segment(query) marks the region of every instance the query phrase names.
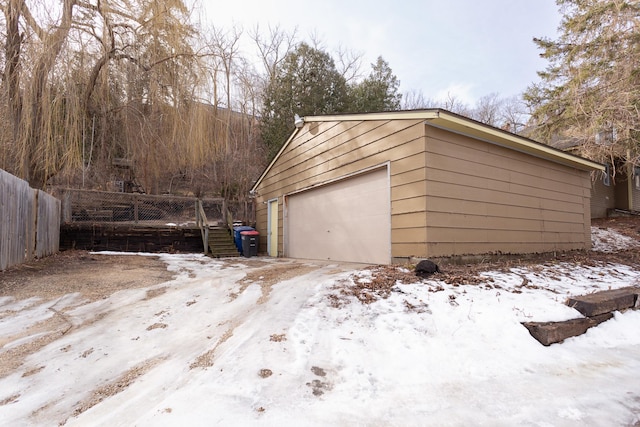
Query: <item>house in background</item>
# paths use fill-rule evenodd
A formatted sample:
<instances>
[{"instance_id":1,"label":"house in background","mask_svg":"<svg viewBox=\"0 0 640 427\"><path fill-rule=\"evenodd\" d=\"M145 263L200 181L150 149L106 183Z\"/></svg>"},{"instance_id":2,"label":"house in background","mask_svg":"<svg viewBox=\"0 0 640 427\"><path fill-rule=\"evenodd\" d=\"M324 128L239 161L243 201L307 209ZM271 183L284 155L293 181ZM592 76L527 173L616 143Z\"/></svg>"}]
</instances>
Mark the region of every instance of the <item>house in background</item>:
<instances>
[{"instance_id":1,"label":"house in background","mask_svg":"<svg viewBox=\"0 0 640 427\"><path fill-rule=\"evenodd\" d=\"M592 218L605 218L609 216L622 215L626 213L640 213L640 168L620 166L616 168L615 174L612 173L613 169L612 165L606 165L606 171L596 174L593 184L591 199L591 214Z\"/></svg>"},{"instance_id":2,"label":"house in background","mask_svg":"<svg viewBox=\"0 0 640 427\"><path fill-rule=\"evenodd\" d=\"M605 163L605 170L594 172L592 176L591 201L591 219L602 218L630 213L640 214L640 167L632 167L621 162L615 165ZM552 143L554 147L576 155L581 144L576 139L561 141L556 141Z\"/></svg>"},{"instance_id":3,"label":"house in background","mask_svg":"<svg viewBox=\"0 0 640 427\"><path fill-rule=\"evenodd\" d=\"M592 172L606 170L603 165L440 109L306 117L298 121L296 128L251 190L256 199L256 225L262 236L260 251L273 256L383 264L408 262L413 259L496 253L525 254L590 248L590 201Z\"/></svg>"}]
</instances>

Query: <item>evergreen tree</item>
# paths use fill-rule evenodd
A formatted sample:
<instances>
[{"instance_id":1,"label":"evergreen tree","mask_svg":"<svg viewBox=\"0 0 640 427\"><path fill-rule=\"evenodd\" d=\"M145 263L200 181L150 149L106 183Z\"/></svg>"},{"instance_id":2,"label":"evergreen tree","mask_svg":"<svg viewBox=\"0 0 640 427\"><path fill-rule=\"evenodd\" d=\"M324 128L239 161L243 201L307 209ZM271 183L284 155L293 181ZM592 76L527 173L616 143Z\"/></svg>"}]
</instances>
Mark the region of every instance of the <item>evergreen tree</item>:
<instances>
[{"instance_id":1,"label":"evergreen tree","mask_svg":"<svg viewBox=\"0 0 640 427\"><path fill-rule=\"evenodd\" d=\"M351 112L373 112L398 110L400 107L402 96L398 91L400 82L393 73L388 63L382 57L378 57L375 64L371 64L372 68L371 74L361 82L353 86L350 91L351 104L350 109Z\"/></svg>"},{"instance_id":2,"label":"evergreen tree","mask_svg":"<svg viewBox=\"0 0 640 427\"><path fill-rule=\"evenodd\" d=\"M577 141L580 145L581 154L598 161L620 159L629 164L638 164L640 124L640 3L634 0L556 0L563 16L559 29L560 34L557 40L533 39L542 51L541 56L550 62L546 70L538 73L542 82L529 87L524 96L525 100L532 109L532 122L535 126L535 137L547 143L556 143L560 141Z\"/></svg>"},{"instance_id":3,"label":"evergreen tree","mask_svg":"<svg viewBox=\"0 0 640 427\"><path fill-rule=\"evenodd\" d=\"M263 140L269 151L270 159L274 156L291 133L294 126L294 114L299 116L338 113L344 112L347 106L347 85L345 79L336 69L335 64L330 55L302 42L297 48L286 56L267 85L263 100L263 114L261 122L261 132Z\"/></svg>"}]
</instances>

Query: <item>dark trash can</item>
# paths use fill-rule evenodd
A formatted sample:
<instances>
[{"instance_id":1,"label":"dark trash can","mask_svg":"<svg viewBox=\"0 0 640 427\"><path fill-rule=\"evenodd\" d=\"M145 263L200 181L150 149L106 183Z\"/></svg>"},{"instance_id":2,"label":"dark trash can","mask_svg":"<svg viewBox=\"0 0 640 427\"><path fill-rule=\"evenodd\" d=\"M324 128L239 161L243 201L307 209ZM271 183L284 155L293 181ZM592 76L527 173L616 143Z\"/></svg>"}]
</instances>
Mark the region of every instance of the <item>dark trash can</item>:
<instances>
[{"instance_id":1,"label":"dark trash can","mask_svg":"<svg viewBox=\"0 0 640 427\"><path fill-rule=\"evenodd\" d=\"M241 231L242 251L243 256L247 257L258 256L259 232L254 230L252 231Z\"/></svg>"},{"instance_id":2,"label":"dark trash can","mask_svg":"<svg viewBox=\"0 0 640 427\"><path fill-rule=\"evenodd\" d=\"M233 226L234 232L234 242L236 247L238 251L242 256L243 253L242 242L240 233L244 231L254 231L256 230L252 227L248 226L235 226L234 228Z\"/></svg>"}]
</instances>

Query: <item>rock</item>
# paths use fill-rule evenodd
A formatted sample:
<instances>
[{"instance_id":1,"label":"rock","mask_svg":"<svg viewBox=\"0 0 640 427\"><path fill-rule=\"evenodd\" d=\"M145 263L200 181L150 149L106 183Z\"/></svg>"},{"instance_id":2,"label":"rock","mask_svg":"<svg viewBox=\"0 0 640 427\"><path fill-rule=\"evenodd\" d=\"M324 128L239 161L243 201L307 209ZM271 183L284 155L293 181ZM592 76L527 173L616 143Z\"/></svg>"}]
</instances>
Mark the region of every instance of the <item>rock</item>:
<instances>
[{"instance_id":1,"label":"rock","mask_svg":"<svg viewBox=\"0 0 640 427\"><path fill-rule=\"evenodd\" d=\"M424 278L428 277L433 274L440 272L438 265L433 262L429 260L421 260L417 265L415 269L415 274L419 277Z\"/></svg>"}]
</instances>

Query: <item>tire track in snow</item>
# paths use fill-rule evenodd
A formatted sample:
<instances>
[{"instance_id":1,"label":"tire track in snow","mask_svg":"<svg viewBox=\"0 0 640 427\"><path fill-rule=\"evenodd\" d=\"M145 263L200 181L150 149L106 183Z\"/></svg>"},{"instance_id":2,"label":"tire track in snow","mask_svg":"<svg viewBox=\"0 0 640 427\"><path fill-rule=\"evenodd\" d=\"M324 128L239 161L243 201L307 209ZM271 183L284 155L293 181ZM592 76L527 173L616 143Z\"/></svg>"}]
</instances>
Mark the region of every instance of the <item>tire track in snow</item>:
<instances>
[{"instance_id":1,"label":"tire track in snow","mask_svg":"<svg viewBox=\"0 0 640 427\"><path fill-rule=\"evenodd\" d=\"M76 407L71 415L59 423L59 425L65 425L69 418L78 416L104 400L123 391L137 379L149 371L161 361L166 359L166 357L157 357L145 361L137 365L123 373L116 379L93 390L92 395L87 399L81 402Z\"/></svg>"},{"instance_id":2,"label":"tire track in snow","mask_svg":"<svg viewBox=\"0 0 640 427\"><path fill-rule=\"evenodd\" d=\"M235 324L234 326L226 330L213 348L204 353L197 357L195 361L190 364L190 369L201 368L207 368L213 366L214 360L215 352L219 346L225 343L228 339L232 337L236 326Z\"/></svg>"},{"instance_id":3,"label":"tire track in snow","mask_svg":"<svg viewBox=\"0 0 640 427\"><path fill-rule=\"evenodd\" d=\"M242 279L237 282L240 286L239 290L230 294L231 301L233 301L251 285L256 284L260 286L261 290L261 295L255 305L262 305L268 301L273 287L276 284L300 276L302 276L323 267L319 265L305 265L294 263L288 263L283 265L271 265L251 271ZM235 329L243 323L238 319L227 321L233 325L225 331L214 347L197 357L190 365L190 369L201 368L207 368L214 365L215 353L218 348L233 336ZM246 312L241 315L246 318Z\"/></svg>"}]
</instances>

